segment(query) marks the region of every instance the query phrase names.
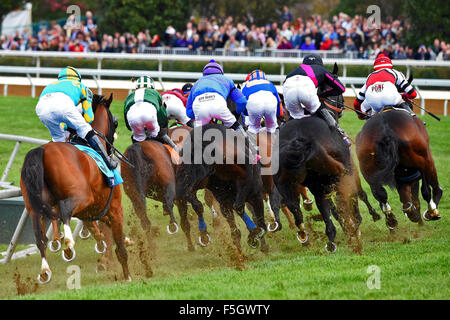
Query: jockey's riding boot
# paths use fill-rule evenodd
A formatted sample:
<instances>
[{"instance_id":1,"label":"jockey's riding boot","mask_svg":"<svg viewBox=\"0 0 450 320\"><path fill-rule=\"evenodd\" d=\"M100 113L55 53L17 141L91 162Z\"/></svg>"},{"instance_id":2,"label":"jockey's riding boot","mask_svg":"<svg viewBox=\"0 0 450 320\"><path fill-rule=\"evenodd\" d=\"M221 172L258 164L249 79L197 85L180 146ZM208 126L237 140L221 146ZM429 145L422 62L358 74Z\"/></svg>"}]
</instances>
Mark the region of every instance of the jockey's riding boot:
<instances>
[{"instance_id":1,"label":"jockey's riding boot","mask_svg":"<svg viewBox=\"0 0 450 320\"><path fill-rule=\"evenodd\" d=\"M341 135L346 143L349 145L351 145L351 143L350 139L343 129L340 127L338 123L327 110L326 110L322 108L320 109L319 110L320 114L322 117L327 123L329 127L333 127L337 129L337 130Z\"/></svg>"},{"instance_id":2,"label":"jockey's riding boot","mask_svg":"<svg viewBox=\"0 0 450 320\"><path fill-rule=\"evenodd\" d=\"M168 145L172 147L178 154L180 151L178 147L171 139L164 130L160 130L160 131L157 136L156 139L163 143Z\"/></svg>"},{"instance_id":3,"label":"jockey's riding boot","mask_svg":"<svg viewBox=\"0 0 450 320\"><path fill-rule=\"evenodd\" d=\"M188 126L192 128L194 128L194 122L191 118L186 124Z\"/></svg>"},{"instance_id":4,"label":"jockey's riding boot","mask_svg":"<svg viewBox=\"0 0 450 320\"><path fill-rule=\"evenodd\" d=\"M118 165L118 163L109 156L105 148L101 142L99 138L94 132L95 131L91 131L86 135L86 139L92 148L97 152L98 152L103 159L107 165L111 170L115 169Z\"/></svg>"},{"instance_id":5,"label":"jockey's riding boot","mask_svg":"<svg viewBox=\"0 0 450 320\"><path fill-rule=\"evenodd\" d=\"M248 143L251 153L255 156L256 162L258 161L260 157L259 158L258 151L258 147L250 140L249 136L242 126L237 120L230 128L241 133L244 137L246 142Z\"/></svg>"},{"instance_id":6,"label":"jockey's riding boot","mask_svg":"<svg viewBox=\"0 0 450 320\"><path fill-rule=\"evenodd\" d=\"M410 116L416 116L416 114L412 111L407 102L403 102L399 104L398 107L401 108L405 109L407 111L412 115Z\"/></svg>"}]
</instances>

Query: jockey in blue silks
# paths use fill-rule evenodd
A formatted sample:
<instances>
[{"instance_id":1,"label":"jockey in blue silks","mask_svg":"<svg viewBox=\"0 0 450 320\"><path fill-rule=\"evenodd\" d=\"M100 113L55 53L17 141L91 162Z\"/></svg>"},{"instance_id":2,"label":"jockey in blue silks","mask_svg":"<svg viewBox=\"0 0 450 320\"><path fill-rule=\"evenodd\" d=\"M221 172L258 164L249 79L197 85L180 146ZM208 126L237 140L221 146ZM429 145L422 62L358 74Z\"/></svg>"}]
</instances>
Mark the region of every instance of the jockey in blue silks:
<instances>
[{"instance_id":1,"label":"jockey in blue silks","mask_svg":"<svg viewBox=\"0 0 450 320\"><path fill-rule=\"evenodd\" d=\"M81 82L81 74L74 68L69 66L59 71L58 80L46 86L43 91L36 106L36 112L39 118L48 129L54 142L66 142L66 135L64 129L61 125L62 124L76 131L79 137L87 140L91 147L101 155L110 169L116 168L118 163L111 158L90 125L94 119L94 114L92 108L92 100L93 96L92 91Z\"/></svg>"},{"instance_id":2,"label":"jockey in blue silks","mask_svg":"<svg viewBox=\"0 0 450 320\"><path fill-rule=\"evenodd\" d=\"M186 107L186 113L188 117L196 120L196 126L201 126L208 123L214 118L222 121L225 126L229 128L238 129L239 125L236 118L227 107L227 98L230 97L232 101L236 103L237 107L236 112L239 116L246 108L247 100L240 90L236 88L234 82L225 76L222 66L212 60L203 68L203 76L195 82L188 99Z\"/></svg>"}]
</instances>

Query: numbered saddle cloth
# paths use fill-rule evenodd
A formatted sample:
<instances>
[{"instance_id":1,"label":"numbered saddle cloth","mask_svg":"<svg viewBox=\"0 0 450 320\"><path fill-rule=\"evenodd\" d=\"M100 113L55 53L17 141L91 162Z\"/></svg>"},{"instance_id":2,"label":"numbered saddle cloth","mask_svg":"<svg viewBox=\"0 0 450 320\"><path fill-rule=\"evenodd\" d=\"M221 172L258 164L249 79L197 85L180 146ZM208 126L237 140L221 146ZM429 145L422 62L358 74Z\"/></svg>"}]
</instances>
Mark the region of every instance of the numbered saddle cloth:
<instances>
[{"instance_id":1,"label":"numbered saddle cloth","mask_svg":"<svg viewBox=\"0 0 450 320\"><path fill-rule=\"evenodd\" d=\"M85 153L91 157L96 163L100 170L105 176L108 183L109 187L115 186L120 184L124 182L118 170L116 169L113 170L109 169L102 157L94 150L92 148L81 145L76 144L72 144L76 147L81 151Z\"/></svg>"}]
</instances>

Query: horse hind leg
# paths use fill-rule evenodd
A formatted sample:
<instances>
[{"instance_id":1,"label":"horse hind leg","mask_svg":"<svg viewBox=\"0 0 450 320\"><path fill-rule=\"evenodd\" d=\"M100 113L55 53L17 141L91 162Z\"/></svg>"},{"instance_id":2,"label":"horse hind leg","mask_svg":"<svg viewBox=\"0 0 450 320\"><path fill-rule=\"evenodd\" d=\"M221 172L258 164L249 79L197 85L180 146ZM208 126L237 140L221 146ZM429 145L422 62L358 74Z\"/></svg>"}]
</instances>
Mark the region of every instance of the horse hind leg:
<instances>
[{"instance_id":1,"label":"horse hind leg","mask_svg":"<svg viewBox=\"0 0 450 320\"><path fill-rule=\"evenodd\" d=\"M361 188L360 189L358 193L358 196L361 201L363 201L367 208L374 222L375 222L381 219L381 217L371 205L368 199L367 193Z\"/></svg>"},{"instance_id":2,"label":"horse hind leg","mask_svg":"<svg viewBox=\"0 0 450 320\"><path fill-rule=\"evenodd\" d=\"M40 284L45 284L50 281L52 276L52 272L49 266L48 261L46 254L47 244L48 240L44 231L41 219L41 216L33 212L30 212L31 219L32 225L34 232L37 246L41 255L41 273L38 275L37 280Z\"/></svg>"},{"instance_id":3,"label":"horse hind leg","mask_svg":"<svg viewBox=\"0 0 450 320\"><path fill-rule=\"evenodd\" d=\"M326 226L326 231L325 229L326 234L330 241L326 244L326 249L331 253L335 252L337 247L335 243L336 229L333 224L331 218L331 200L326 198L324 195L315 196L317 206L322 216Z\"/></svg>"},{"instance_id":4,"label":"horse hind leg","mask_svg":"<svg viewBox=\"0 0 450 320\"><path fill-rule=\"evenodd\" d=\"M403 207L402 205L402 210L407 218L408 218L413 222L421 223L420 222L421 220L420 213L417 208L413 202L411 195L412 190L411 189L411 184L407 183L402 183L398 181L397 184L397 188L399 195L401 203L402 201Z\"/></svg>"},{"instance_id":5,"label":"horse hind leg","mask_svg":"<svg viewBox=\"0 0 450 320\"><path fill-rule=\"evenodd\" d=\"M167 227L167 232L170 234L174 234L178 232L178 225L174 216L173 211L174 202L175 194L175 184L173 183L168 183L165 188L164 193L164 197L163 195L164 200L163 204L164 212L168 213L170 217L170 222L168 226Z\"/></svg>"},{"instance_id":6,"label":"horse hind leg","mask_svg":"<svg viewBox=\"0 0 450 320\"><path fill-rule=\"evenodd\" d=\"M438 206L443 193L443 191L438 182L437 174L433 161L431 167L427 165L422 168L421 172L423 173L422 186L421 190L423 197L428 204L428 208L423 214L423 218L428 221L431 220L437 220L441 218L440 214L438 210ZM430 185L432 188L432 197L431 194L431 190Z\"/></svg>"},{"instance_id":7,"label":"horse hind leg","mask_svg":"<svg viewBox=\"0 0 450 320\"><path fill-rule=\"evenodd\" d=\"M74 247L75 243L72 232L70 224L71 219L73 210L75 206L71 198L67 198L67 199L59 201L59 209L61 216L63 224L64 234L64 239L66 248L62 252L62 257L64 261L69 262L75 258L76 254Z\"/></svg>"},{"instance_id":8,"label":"horse hind leg","mask_svg":"<svg viewBox=\"0 0 450 320\"><path fill-rule=\"evenodd\" d=\"M181 227L186 237L188 249L190 251L195 251L192 241L190 233L190 223L188 218L187 217L188 212L187 209L187 205L185 201L179 200L180 201L176 201L176 205L177 205L180 216L180 220Z\"/></svg>"},{"instance_id":9,"label":"horse hind leg","mask_svg":"<svg viewBox=\"0 0 450 320\"><path fill-rule=\"evenodd\" d=\"M386 219L386 225L391 232L395 232L394 231L398 224L398 222L394 215L392 211L392 209L388 202L388 197L387 193L385 189L381 184L377 183L369 183L370 187L375 198L379 203L382 211L385 215Z\"/></svg>"}]
</instances>

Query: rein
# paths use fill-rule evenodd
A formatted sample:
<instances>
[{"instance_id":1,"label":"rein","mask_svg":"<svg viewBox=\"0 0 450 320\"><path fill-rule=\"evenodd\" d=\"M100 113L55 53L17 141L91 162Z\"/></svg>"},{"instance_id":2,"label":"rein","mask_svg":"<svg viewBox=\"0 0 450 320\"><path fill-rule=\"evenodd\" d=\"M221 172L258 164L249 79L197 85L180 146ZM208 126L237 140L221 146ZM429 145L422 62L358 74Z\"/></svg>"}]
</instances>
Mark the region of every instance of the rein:
<instances>
[{"instance_id":1,"label":"rein","mask_svg":"<svg viewBox=\"0 0 450 320\"><path fill-rule=\"evenodd\" d=\"M113 144L100 132L96 131L98 130L93 129L96 135L97 135L104 140L107 144L113 151L116 155L120 161L124 162L131 167L134 168L134 166L119 150L115 148Z\"/></svg>"}]
</instances>

